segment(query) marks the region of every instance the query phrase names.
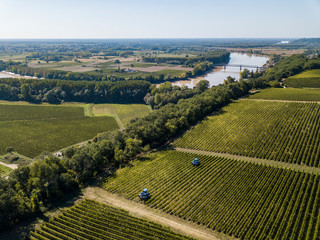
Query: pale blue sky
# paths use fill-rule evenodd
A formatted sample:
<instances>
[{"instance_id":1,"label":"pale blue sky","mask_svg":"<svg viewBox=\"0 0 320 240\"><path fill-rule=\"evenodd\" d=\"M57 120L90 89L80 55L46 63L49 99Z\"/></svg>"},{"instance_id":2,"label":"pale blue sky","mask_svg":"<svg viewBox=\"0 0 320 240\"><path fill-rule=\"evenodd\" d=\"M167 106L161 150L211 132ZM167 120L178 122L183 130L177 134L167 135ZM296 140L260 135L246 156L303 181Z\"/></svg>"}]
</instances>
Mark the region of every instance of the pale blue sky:
<instances>
[{"instance_id":1,"label":"pale blue sky","mask_svg":"<svg viewBox=\"0 0 320 240\"><path fill-rule=\"evenodd\" d=\"M0 38L257 38L274 37L279 38L320 37L320 0L218 0L111 0L0 0L0 21L1 25Z\"/></svg>"}]
</instances>

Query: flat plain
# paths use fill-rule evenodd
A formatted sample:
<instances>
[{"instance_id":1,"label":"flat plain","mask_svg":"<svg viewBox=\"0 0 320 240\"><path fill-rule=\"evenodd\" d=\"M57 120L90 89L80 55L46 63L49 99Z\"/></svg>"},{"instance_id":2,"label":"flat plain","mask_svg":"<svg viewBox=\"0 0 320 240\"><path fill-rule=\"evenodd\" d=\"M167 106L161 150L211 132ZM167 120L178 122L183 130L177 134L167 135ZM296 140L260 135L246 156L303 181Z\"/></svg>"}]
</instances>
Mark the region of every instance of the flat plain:
<instances>
[{"instance_id":1,"label":"flat plain","mask_svg":"<svg viewBox=\"0 0 320 240\"><path fill-rule=\"evenodd\" d=\"M71 104L64 106L38 105L27 104L19 103L17 105L4 103L0 105L0 126L2 137L0 140L0 154L6 154L6 147L13 147L16 152L33 158L42 152L51 152L94 137L97 133L115 130L119 128L118 124L113 117L86 117L84 114L84 109L83 105Z\"/></svg>"}]
</instances>

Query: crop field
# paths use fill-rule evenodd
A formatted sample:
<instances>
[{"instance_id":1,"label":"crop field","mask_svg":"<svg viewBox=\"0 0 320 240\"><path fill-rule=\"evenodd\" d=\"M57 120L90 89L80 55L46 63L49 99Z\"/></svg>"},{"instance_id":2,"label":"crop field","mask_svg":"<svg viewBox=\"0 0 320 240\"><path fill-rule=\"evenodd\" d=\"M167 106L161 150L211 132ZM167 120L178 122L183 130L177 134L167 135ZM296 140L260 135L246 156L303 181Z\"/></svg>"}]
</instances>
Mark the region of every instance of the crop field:
<instances>
[{"instance_id":1,"label":"crop field","mask_svg":"<svg viewBox=\"0 0 320 240\"><path fill-rule=\"evenodd\" d=\"M274 102L239 100L222 109L220 113L205 120L188 131L180 138L175 141L174 145L178 147L216 152L273 160L291 163L300 164L316 167L320 167L320 105L316 103Z\"/></svg>"},{"instance_id":2,"label":"crop field","mask_svg":"<svg viewBox=\"0 0 320 240\"><path fill-rule=\"evenodd\" d=\"M93 113L95 116L99 116L114 115L118 116L123 125L125 126L130 123L131 120L136 118L140 118L145 116L150 113L150 109L147 105L141 104L95 104L93 107Z\"/></svg>"},{"instance_id":3,"label":"crop field","mask_svg":"<svg viewBox=\"0 0 320 240\"><path fill-rule=\"evenodd\" d=\"M313 70L308 70L301 73L293 76L289 78L284 81L285 84L290 87L301 88L320 88L320 69L315 69Z\"/></svg>"},{"instance_id":4,"label":"crop field","mask_svg":"<svg viewBox=\"0 0 320 240\"><path fill-rule=\"evenodd\" d=\"M311 78L320 77L320 69L315 69L311 70L308 70L296 75L295 75L290 78Z\"/></svg>"},{"instance_id":5,"label":"crop field","mask_svg":"<svg viewBox=\"0 0 320 240\"><path fill-rule=\"evenodd\" d=\"M41 240L46 239L122 239L165 239L174 239L179 240L191 238L177 234L162 226L130 215L126 211L112 207L89 200L84 200L65 211L59 216L54 218L53 220L43 224L41 227L30 233L30 239L37 239Z\"/></svg>"},{"instance_id":6,"label":"crop field","mask_svg":"<svg viewBox=\"0 0 320 240\"><path fill-rule=\"evenodd\" d=\"M251 99L261 99L280 100L301 101L320 101L320 89L309 89L289 88L269 88L267 89L261 90L260 92L249 96L248 98Z\"/></svg>"},{"instance_id":7,"label":"crop field","mask_svg":"<svg viewBox=\"0 0 320 240\"><path fill-rule=\"evenodd\" d=\"M133 162L131 167L123 168L117 171L115 176L107 179L103 186L108 191L119 194L135 201L139 201L138 195L142 189L148 188L152 198L146 202L148 206L162 210L168 213L242 239L317 239L320 233L320 204L319 200L320 194L320 176L306 173L234 160L225 158L172 151L158 153L149 160L145 160L138 162ZM191 162L196 156L201 162L200 167L192 167Z\"/></svg>"},{"instance_id":8,"label":"crop field","mask_svg":"<svg viewBox=\"0 0 320 240\"><path fill-rule=\"evenodd\" d=\"M0 129L1 133L0 146L0 154L4 154L7 147L12 146L16 152L30 157L34 157L45 151L51 152L94 137L98 133L118 129L118 125L113 117L84 117L84 108L76 105L74 107L54 106L20 105L4 104L0 104Z\"/></svg>"}]
</instances>

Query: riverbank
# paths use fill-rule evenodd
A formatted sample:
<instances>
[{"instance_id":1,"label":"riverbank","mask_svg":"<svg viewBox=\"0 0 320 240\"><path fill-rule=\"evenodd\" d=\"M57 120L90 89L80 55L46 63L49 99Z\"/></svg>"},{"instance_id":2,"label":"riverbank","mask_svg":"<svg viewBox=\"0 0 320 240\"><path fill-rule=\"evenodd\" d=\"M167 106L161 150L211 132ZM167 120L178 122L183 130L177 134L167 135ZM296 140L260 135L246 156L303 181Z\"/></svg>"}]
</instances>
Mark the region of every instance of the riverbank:
<instances>
[{"instance_id":1,"label":"riverbank","mask_svg":"<svg viewBox=\"0 0 320 240\"><path fill-rule=\"evenodd\" d=\"M10 72L5 71L1 71L0 74L0 78L18 78L33 79L38 79L37 77L27 76L23 76L19 74L17 74Z\"/></svg>"}]
</instances>

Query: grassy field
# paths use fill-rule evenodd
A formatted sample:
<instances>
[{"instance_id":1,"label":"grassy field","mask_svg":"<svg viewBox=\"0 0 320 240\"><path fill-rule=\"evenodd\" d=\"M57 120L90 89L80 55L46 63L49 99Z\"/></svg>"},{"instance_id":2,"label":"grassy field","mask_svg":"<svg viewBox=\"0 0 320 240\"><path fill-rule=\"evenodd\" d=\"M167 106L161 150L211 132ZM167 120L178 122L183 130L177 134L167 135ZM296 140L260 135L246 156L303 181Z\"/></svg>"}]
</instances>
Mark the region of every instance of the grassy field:
<instances>
[{"instance_id":1,"label":"grassy field","mask_svg":"<svg viewBox=\"0 0 320 240\"><path fill-rule=\"evenodd\" d=\"M298 164L303 164L316 167L320 167L320 149L319 145L320 137L320 105L316 103L302 103L251 101L240 100L222 109L221 113L210 117L188 131L180 138L175 141L174 145L178 147L239 155L279 161Z\"/></svg>"},{"instance_id":2,"label":"grassy field","mask_svg":"<svg viewBox=\"0 0 320 240\"><path fill-rule=\"evenodd\" d=\"M97 133L107 131L118 129L118 125L113 117L85 117L83 105L71 104L65 106L37 105L25 104L9 105L2 103L0 106L0 127L1 131L0 148L0 154L4 154L7 147L12 146L16 152L30 157L34 157L44 151L51 152L94 137Z\"/></svg>"},{"instance_id":3,"label":"grassy field","mask_svg":"<svg viewBox=\"0 0 320 240\"><path fill-rule=\"evenodd\" d=\"M315 69L313 70L308 70L301 73L293 76L289 78L284 81L285 84L290 87L301 88L320 88L320 69Z\"/></svg>"},{"instance_id":4,"label":"grassy field","mask_svg":"<svg viewBox=\"0 0 320 240\"><path fill-rule=\"evenodd\" d=\"M46 239L121 239L145 239L152 240L161 239L165 240L170 239L181 240L190 238L177 234L162 226L149 221L131 216L129 213L123 210L115 208L89 200L85 200L64 211L60 216L59 216L50 221L45 223L34 231L30 233L30 239L37 239L41 240Z\"/></svg>"},{"instance_id":5,"label":"grassy field","mask_svg":"<svg viewBox=\"0 0 320 240\"><path fill-rule=\"evenodd\" d=\"M260 99L279 100L283 100L302 101L320 101L320 89L308 89L288 88L269 88L263 90L248 97L250 99Z\"/></svg>"},{"instance_id":6,"label":"grassy field","mask_svg":"<svg viewBox=\"0 0 320 240\"><path fill-rule=\"evenodd\" d=\"M130 123L131 120L136 118L140 118L145 116L150 113L150 109L147 105L139 104L95 104L92 109L94 115L97 116L113 116L118 117L121 122L123 126L125 126Z\"/></svg>"},{"instance_id":7,"label":"grassy field","mask_svg":"<svg viewBox=\"0 0 320 240\"><path fill-rule=\"evenodd\" d=\"M311 70L308 70L296 75L295 75L290 78L311 78L320 77L320 69L315 69Z\"/></svg>"},{"instance_id":8,"label":"grassy field","mask_svg":"<svg viewBox=\"0 0 320 240\"><path fill-rule=\"evenodd\" d=\"M243 239L317 239L320 233L320 220L319 216L320 203L318 199L320 195L320 176L301 172L255 164L218 157L213 157L173 151L156 153L147 160L133 162L132 166L120 169L116 172L115 176L107 179L103 186L108 191L119 194L134 201L140 201L137 196L142 189L147 188L153 197L145 203L151 207L156 208L179 217L208 227L215 230ZM193 167L190 162L197 156L201 163L200 167Z\"/></svg>"},{"instance_id":9,"label":"grassy field","mask_svg":"<svg viewBox=\"0 0 320 240\"><path fill-rule=\"evenodd\" d=\"M0 177L7 173L11 171L12 169L1 164L0 165Z\"/></svg>"}]
</instances>

